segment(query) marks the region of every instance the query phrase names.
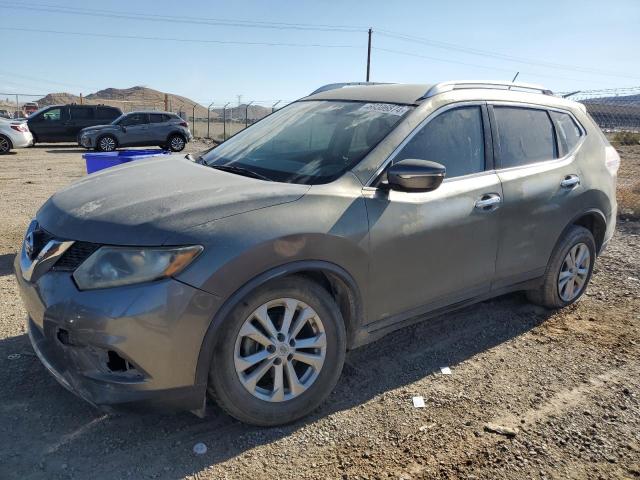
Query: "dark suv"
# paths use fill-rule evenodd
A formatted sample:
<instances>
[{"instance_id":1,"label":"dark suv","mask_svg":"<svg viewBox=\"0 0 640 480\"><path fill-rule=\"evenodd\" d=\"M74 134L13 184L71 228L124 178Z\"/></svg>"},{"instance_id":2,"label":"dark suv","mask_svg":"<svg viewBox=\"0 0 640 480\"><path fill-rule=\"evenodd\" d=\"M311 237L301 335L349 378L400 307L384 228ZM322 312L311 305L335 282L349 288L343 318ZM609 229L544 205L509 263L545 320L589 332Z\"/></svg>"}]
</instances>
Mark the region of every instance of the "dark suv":
<instances>
[{"instance_id":1,"label":"dark suv","mask_svg":"<svg viewBox=\"0 0 640 480\"><path fill-rule=\"evenodd\" d=\"M530 300L547 308L561 308L576 302L587 288L596 259L614 233L616 218L616 177L620 159L582 105L532 85L479 82L447 82L434 85L329 85L285 107L194 159L181 155L135 162L94 174L55 194L37 213L14 265L28 315L28 332L37 355L62 384L94 404L163 403L203 413L207 392L225 411L246 422L263 425L289 422L312 411L335 387L347 352L397 328L505 293L524 289Z\"/></svg>"},{"instance_id":2,"label":"dark suv","mask_svg":"<svg viewBox=\"0 0 640 480\"><path fill-rule=\"evenodd\" d=\"M122 111L115 107L100 105L86 105L70 104L68 105L57 105L45 107L35 112L28 117L28 126L34 137L34 143L39 142L49 143L62 142L77 142L78 134L83 128L95 125L99 125L111 122L122 115Z\"/></svg>"}]
</instances>

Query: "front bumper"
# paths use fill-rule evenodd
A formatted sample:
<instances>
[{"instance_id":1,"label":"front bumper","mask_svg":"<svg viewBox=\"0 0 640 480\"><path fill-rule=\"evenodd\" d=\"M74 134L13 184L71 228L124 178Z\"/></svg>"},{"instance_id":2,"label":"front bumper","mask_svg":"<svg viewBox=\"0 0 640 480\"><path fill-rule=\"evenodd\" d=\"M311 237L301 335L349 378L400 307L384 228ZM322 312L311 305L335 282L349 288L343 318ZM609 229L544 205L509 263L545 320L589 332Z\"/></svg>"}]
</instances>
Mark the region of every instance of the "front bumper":
<instances>
[{"instance_id":1,"label":"front bumper","mask_svg":"<svg viewBox=\"0 0 640 480\"><path fill-rule=\"evenodd\" d=\"M172 279L126 287L79 292L68 272L48 272L33 283L23 279L18 260L15 265L19 290L28 313L28 330L30 339L37 356L54 377L66 388L94 405L140 409L161 408L196 410L203 408L207 386L195 384L195 375L198 356L207 327L218 304L218 298Z\"/></svg>"},{"instance_id":2,"label":"front bumper","mask_svg":"<svg viewBox=\"0 0 640 480\"><path fill-rule=\"evenodd\" d=\"M78 145L85 148L92 148L94 143L92 138L88 136L80 136L78 139Z\"/></svg>"}]
</instances>

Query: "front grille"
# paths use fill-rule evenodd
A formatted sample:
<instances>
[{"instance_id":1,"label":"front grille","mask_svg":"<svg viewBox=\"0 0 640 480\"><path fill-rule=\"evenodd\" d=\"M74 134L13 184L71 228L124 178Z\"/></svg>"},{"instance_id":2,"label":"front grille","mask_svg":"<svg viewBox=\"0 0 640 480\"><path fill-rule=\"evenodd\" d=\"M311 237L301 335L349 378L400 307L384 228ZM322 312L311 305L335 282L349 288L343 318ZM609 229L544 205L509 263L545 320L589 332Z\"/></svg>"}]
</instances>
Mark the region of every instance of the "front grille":
<instances>
[{"instance_id":1,"label":"front grille","mask_svg":"<svg viewBox=\"0 0 640 480\"><path fill-rule=\"evenodd\" d=\"M67 271L72 272L93 253L101 246L94 243L76 241L62 256L54 265L51 270L54 271Z\"/></svg>"}]
</instances>

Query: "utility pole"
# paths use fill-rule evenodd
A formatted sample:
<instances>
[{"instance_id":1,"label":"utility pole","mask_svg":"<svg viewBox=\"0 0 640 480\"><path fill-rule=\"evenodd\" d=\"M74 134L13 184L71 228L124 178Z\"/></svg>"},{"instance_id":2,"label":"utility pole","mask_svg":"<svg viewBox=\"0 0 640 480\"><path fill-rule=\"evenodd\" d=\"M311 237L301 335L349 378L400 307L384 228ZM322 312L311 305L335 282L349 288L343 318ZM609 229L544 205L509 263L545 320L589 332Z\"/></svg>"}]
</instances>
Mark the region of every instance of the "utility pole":
<instances>
[{"instance_id":1,"label":"utility pole","mask_svg":"<svg viewBox=\"0 0 640 480\"><path fill-rule=\"evenodd\" d=\"M16 99L16 111L19 112L20 112L19 101L18 94L15 95Z\"/></svg>"},{"instance_id":2,"label":"utility pole","mask_svg":"<svg viewBox=\"0 0 640 480\"><path fill-rule=\"evenodd\" d=\"M254 102L252 101L245 105L245 128L247 128L248 124L248 112L249 106Z\"/></svg>"},{"instance_id":3,"label":"utility pole","mask_svg":"<svg viewBox=\"0 0 640 480\"><path fill-rule=\"evenodd\" d=\"M168 104L168 95L166 92L164 95L164 109L165 111L169 111Z\"/></svg>"},{"instance_id":4,"label":"utility pole","mask_svg":"<svg viewBox=\"0 0 640 480\"><path fill-rule=\"evenodd\" d=\"M369 28L368 33L368 41L367 60L366 77L366 81L369 82L370 78L370 70L371 52L372 30L372 28Z\"/></svg>"},{"instance_id":5,"label":"utility pole","mask_svg":"<svg viewBox=\"0 0 640 480\"><path fill-rule=\"evenodd\" d=\"M237 102L239 108L239 105L240 107L242 100L242 96L244 95L239 94L235 96L237 96L238 104Z\"/></svg>"}]
</instances>

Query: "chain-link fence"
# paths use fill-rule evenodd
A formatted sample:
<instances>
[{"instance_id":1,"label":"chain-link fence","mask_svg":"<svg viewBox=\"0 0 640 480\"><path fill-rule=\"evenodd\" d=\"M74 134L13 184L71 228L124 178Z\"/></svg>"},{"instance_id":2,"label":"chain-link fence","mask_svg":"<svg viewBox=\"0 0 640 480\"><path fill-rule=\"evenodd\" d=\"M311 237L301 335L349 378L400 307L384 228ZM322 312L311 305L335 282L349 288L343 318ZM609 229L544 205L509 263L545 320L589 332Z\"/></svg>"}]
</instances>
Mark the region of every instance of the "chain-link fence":
<instances>
[{"instance_id":1,"label":"chain-link fence","mask_svg":"<svg viewBox=\"0 0 640 480\"><path fill-rule=\"evenodd\" d=\"M640 132L640 86L631 88L624 88L570 92L561 95L584 104L591 116L605 133L617 132Z\"/></svg>"},{"instance_id":2,"label":"chain-link fence","mask_svg":"<svg viewBox=\"0 0 640 480\"><path fill-rule=\"evenodd\" d=\"M212 102L208 104L193 103L182 97L135 87L133 94L107 89L104 97L98 98L93 96L85 97L63 93L46 95L30 94L0 93L0 116L14 118L25 117L35 109L52 104L80 103L91 104L104 104L118 107L124 112L143 110L169 111L177 114L187 121L194 136L214 139L218 141L228 138L253 123L263 118L289 101L252 101L234 105L230 102L220 104ZM558 93L556 94L583 103L592 117L606 133L617 132L640 132L640 87L599 90L590 90Z\"/></svg>"}]
</instances>

